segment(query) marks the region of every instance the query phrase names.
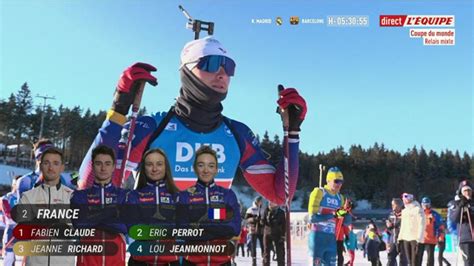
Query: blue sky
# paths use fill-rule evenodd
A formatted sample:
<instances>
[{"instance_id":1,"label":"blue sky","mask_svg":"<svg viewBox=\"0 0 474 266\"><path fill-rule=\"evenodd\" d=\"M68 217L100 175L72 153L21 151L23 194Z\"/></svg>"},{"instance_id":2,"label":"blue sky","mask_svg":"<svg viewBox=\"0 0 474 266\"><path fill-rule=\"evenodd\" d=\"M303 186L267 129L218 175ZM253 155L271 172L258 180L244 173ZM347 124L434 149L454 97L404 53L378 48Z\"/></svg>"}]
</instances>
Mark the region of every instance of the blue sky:
<instances>
[{"instance_id":1,"label":"blue sky","mask_svg":"<svg viewBox=\"0 0 474 266\"><path fill-rule=\"evenodd\" d=\"M473 1L421 1L366 1L304 1L300 0L244 1L183 1L115 0L92 1L52 0L41 1L3 0L1 6L0 94L5 99L27 81L34 94L55 96L57 100L49 102L56 107L60 104L71 107L77 105L95 112L109 108L116 83L123 69L137 61L147 62L157 67L158 87L147 86L142 104L150 111L166 111L179 93L179 54L184 44L193 38L193 34L184 27L186 21L177 6L180 2L194 18L216 22L215 35L231 53L237 64L236 75L232 79L228 96L224 103L224 114L247 124L256 133L262 135L266 129L272 135L281 133L281 122L275 113L276 87L278 83L297 88L308 102L308 115L302 127L301 150L312 153L324 152L341 145L346 148L353 144L369 147L375 142L384 143L387 148L404 152L415 145L440 152L445 149L474 152L473 79ZM455 15L456 46L423 46L421 40L408 38L409 28L380 28L378 19L380 14L436 15ZM288 17L297 15L301 18L325 18L329 15L368 15L370 27L329 27L319 24L288 25ZM250 23L255 18L274 18L278 16L284 19L284 25Z\"/></svg>"}]
</instances>

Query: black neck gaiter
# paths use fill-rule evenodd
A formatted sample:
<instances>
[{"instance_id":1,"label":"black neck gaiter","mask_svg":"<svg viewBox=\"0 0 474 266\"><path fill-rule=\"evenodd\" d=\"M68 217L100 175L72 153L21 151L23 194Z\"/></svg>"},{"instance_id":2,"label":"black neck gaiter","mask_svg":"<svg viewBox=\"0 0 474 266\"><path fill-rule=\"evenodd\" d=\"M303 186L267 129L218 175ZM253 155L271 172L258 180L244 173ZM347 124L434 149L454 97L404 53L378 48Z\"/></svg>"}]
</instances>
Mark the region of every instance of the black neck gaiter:
<instances>
[{"instance_id":1,"label":"black neck gaiter","mask_svg":"<svg viewBox=\"0 0 474 266\"><path fill-rule=\"evenodd\" d=\"M221 93L214 90L206 85L193 74L190 70L184 67L180 70L182 86L180 90L180 95L177 100L175 106L175 112L181 121L185 123L190 129L196 132L210 132L219 126L222 121L223 117L221 113L223 109L221 102L225 99L227 93Z\"/></svg>"}]
</instances>

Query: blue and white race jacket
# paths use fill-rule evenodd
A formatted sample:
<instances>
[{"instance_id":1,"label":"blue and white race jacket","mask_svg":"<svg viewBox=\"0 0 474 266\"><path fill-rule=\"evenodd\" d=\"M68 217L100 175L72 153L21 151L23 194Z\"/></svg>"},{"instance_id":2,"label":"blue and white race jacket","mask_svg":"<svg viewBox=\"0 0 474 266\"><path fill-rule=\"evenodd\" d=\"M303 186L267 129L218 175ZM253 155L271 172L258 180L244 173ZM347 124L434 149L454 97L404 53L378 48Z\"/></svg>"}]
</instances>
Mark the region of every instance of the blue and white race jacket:
<instances>
[{"instance_id":1,"label":"blue and white race jacket","mask_svg":"<svg viewBox=\"0 0 474 266\"><path fill-rule=\"evenodd\" d=\"M128 172L137 168L143 154L148 148L162 148L168 156L171 166L172 174L176 184L181 191L195 183L195 175L192 169L194 153L201 145L209 145L217 152L219 165L218 174L214 180L217 184L226 188L230 188L238 167L240 167L248 183L259 193L272 202L283 204L285 200L284 171L282 160L276 169L267 159L260 147L258 140L251 130L243 123L224 117L223 123L211 132L206 133L191 131L172 110L171 113L159 113L153 116L142 116L137 119L131 151L126 164ZM93 174L91 162L91 153L93 148L100 144L104 144L115 149L118 158L116 166L120 167L124 149L119 149L120 144L126 139L128 125L123 126L127 119L122 115L110 110L108 114L80 168L80 178L78 184L80 188L89 187L93 182ZM289 153L288 163L290 168L289 177L290 199L295 193L298 176L298 163L299 141L298 136L288 137ZM118 169L114 175L113 184L120 185L121 179Z\"/></svg>"},{"instance_id":2,"label":"blue and white race jacket","mask_svg":"<svg viewBox=\"0 0 474 266\"><path fill-rule=\"evenodd\" d=\"M336 219L335 217L336 211L343 207L344 201L344 197L339 193L331 193L327 184L323 188L315 187L310 196L308 207L308 212L312 226L312 230L314 231L331 234L335 234L337 229L336 226ZM351 215L345 215L344 217L343 224L347 226L351 223Z\"/></svg>"}]
</instances>

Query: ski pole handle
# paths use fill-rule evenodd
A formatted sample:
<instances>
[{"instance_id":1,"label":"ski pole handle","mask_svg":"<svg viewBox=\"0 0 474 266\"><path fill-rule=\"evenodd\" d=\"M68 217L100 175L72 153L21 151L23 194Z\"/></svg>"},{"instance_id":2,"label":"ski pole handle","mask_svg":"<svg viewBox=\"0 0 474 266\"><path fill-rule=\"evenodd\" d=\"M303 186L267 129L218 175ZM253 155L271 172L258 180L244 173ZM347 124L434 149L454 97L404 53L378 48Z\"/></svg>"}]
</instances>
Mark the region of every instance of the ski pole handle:
<instances>
[{"instance_id":1,"label":"ski pole handle","mask_svg":"<svg viewBox=\"0 0 474 266\"><path fill-rule=\"evenodd\" d=\"M134 132L140 106L146 81L140 81L140 83L136 93L134 101L132 105L132 109L131 120L128 135L127 141L124 149L124 153L121 164L120 169L119 180L113 185L120 187L123 182L128 178L125 175L127 166L127 162L131 151Z\"/></svg>"},{"instance_id":2,"label":"ski pole handle","mask_svg":"<svg viewBox=\"0 0 474 266\"><path fill-rule=\"evenodd\" d=\"M140 81L140 84L137 90L134 101L132 105L132 115L133 117L133 112L138 112L140 107L146 81Z\"/></svg>"},{"instance_id":3,"label":"ski pole handle","mask_svg":"<svg viewBox=\"0 0 474 266\"><path fill-rule=\"evenodd\" d=\"M277 108L277 113L279 113L281 117L283 125L285 131L288 131L289 123L289 118L288 111L282 108L278 107ZM280 99L280 92L284 90L284 86L280 84L278 86L278 96Z\"/></svg>"}]
</instances>

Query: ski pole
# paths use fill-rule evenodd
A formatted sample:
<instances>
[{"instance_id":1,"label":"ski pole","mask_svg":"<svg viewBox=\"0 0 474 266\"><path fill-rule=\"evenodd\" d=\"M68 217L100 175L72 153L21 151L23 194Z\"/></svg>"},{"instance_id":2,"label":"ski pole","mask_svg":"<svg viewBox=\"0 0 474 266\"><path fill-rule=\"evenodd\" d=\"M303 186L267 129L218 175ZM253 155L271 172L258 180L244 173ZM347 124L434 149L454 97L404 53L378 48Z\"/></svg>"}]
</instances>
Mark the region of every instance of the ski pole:
<instances>
[{"instance_id":1,"label":"ski pole","mask_svg":"<svg viewBox=\"0 0 474 266\"><path fill-rule=\"evenodd\" d=\"M291 265L291 233L290 218L291 202L289 192L289 162L288 164L289 154L288 136L289 128L289 117L288 112L283 109L278 108L278 113L280 113L282 119L284 131L283 148L284 165L285 183L285 194L286 216L286 220L287 256L287 265ZM279 84L278 87L278 94L280 98L280 92L285 89L283 85Z\"/></svg>"},{"instance_id":2,"label":"ski pole","mask_svg":"<svg viewBox=\"0 0 474 266\"><path fill-rule=\"evenodd\" d=\"M474 240L474 233L472 229L473 229L472 226L471 218L470 216L469 209L468 207L464 207L465 212L466 210L467 219L468 217L469 228L471 232L471 240Z\"/></svg>"},{"instance_id":3,"label":"ski pole","mask_svg":"<svg viewBox=\"0 0 474 266\"><path fill-rule=\"evenodd\" d=\"M5 245L4 244L1 251L2 257L5 257L7 247L11 245L15 239L15 238L16 237L12 236Z\"/></svg>"},{"instance_id":4,"label":"ski pole","mask_svg":"<svg viewBox=\"0 0 474 266\"><path fill-rule=\"evenodd\" d=\"M337 217L337 210L336 213L336 219L335 217L337 225L336 232L336 241L338 236L339 238L339 235L342 229L343 225L343 219L345 218L341 218ZM339 220L342 219L342 221Z\"/></svg>"},{"instance_id":5,"label":"ski pole","mask_svg":"<svg viewBox=\"0 0 474 266\"><path fill-rule=\"evenodd\" d=\"M114 179L113 185L120 187L121 185L127 178L125 175L126 171L127 161L130 154L132 143L135 128L142 97L146 81L141 81L137 90L134 101L132 107L131 121L126 144L124 149L124 153L121 164L120 168L120 172L119 176Z\"/></svg>"},{"instance_id":6,"label":"ski pole","mask_svg":"<svg viewBox=\"0 0 474 266\"><path fill-rule=\"evenodd\" d=\"M456 266L458 265L459 259L459 251L461 250L460 248L460 230L462 223L463 219L463 215L464 207L461 207L461 213L459 225L457 229L458 229L457 244L456 261ZM462 257L461 255L461 259L464 254L462 254L463 252L461 251Z\"/></svg>"},{"instance_id":7,"label":"ski pole","mask_svg":"<svg viewBox=\"0 0 474 266\"><path fill-rule=\"evenodd\" d=\"M326 167L321 164L319 164L319 172L320 170L319 175L320 173L319 178L319 188L322 188L322 180L323 172L325 168Z\"/></svg>"},{"instance_id":8,"label":"ski pole","mask_svg":"<svg viewBox=\"0 0 474 266\"><path fill-rule=\"evenodd\" d=\"M346 210L343 208L345 207L341 208L337 210L336 209L335 216L337 226L336 231L335 237L336 235L336 241L339 234L342 229L343 221L341 222L339 222L339 219L341 219L337 214L339 210L344 209L342 210ZM342 206L345 206L345 202L343 203L344 205Z\"/></svg>"}]
</instances>

